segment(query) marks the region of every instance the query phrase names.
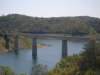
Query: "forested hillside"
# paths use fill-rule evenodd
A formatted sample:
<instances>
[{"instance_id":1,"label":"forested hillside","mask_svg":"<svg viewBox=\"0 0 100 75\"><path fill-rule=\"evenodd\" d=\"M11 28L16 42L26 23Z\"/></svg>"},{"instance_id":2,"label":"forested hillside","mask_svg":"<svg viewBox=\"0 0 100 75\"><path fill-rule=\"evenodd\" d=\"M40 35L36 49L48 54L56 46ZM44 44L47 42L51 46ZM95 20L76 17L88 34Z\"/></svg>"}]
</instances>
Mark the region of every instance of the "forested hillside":
<instances>
[{"instance_id":1,"label":"forested hillside","mask_svg":"<svg viewBox=\"0 0 100 75\"><path fill-rule=\"evenodd\" d=\"M76 35L82 35L89 34L91 32L96 32L100 33L100 19L98 18L91 17L85 16L69 17L56 17L46 18L40 17L42 18L36 17L32 17L23 15L15 14L11 14L4 16L5 15L1 16L0 17L0 32L5 31L10 31L8 32L13 31L25 32L36 33L62 33Z\"/></svg>"}]
</instances>

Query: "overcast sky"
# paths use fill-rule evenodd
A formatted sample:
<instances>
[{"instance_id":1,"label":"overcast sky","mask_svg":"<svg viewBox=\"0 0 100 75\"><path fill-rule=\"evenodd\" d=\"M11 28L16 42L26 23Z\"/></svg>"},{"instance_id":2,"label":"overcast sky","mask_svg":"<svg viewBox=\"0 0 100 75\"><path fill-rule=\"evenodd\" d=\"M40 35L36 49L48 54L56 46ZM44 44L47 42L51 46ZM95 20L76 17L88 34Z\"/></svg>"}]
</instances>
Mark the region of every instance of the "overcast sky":
<instances>
[{"instance_id":1,"label":"overcast sky","mask_svg":"<svg viewBox=\"0 0 100 75\"><path fill-rule=\"evenodd\" d=\"M54 17L69 16L86 16L99 17L100 19L100 0L0 0L0 15L1 15L5 14L4 15L17 13L18 14L22 14L35 17Z\"/></svg>"}]
</instances>

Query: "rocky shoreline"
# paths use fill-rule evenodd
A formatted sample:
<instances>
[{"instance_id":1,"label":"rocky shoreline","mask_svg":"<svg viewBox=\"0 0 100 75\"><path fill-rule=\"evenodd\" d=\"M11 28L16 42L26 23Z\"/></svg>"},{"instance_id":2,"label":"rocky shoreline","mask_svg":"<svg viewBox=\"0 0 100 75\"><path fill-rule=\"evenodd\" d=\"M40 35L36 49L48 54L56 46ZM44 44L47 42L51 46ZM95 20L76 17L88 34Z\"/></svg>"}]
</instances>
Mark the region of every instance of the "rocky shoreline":
<instances>
[{"instance_id":1,"label":"rocky shoreline","mask_svg":"<svg viewBox=\"0 0 100 75\"><path fill-rule=\"evenodd\" d=\"M38 49L39 48L50 47L53 45L49 44L48 44L40 42L37 44Z\"/></svg>"}]
</instances>

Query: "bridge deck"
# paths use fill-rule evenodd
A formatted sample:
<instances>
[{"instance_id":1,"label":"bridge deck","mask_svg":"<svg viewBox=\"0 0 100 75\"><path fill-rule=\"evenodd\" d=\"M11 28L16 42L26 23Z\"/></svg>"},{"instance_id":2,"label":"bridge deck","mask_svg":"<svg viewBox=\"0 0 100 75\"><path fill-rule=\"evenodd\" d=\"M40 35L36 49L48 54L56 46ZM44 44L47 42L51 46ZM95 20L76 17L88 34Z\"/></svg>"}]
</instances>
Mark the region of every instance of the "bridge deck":
<instances>
[{"instance_id":1,"label":"bridge deck","mask_svg":"<svg viewBox=\"0 0 100 75\"><path fill-rule=\"evenodd\" d=\"M87 39L85 40L92 39L99 39L100 41L100 38L91 37L87 36L89 37L83 36L70 36L58 35L53 35L41 34L24 34L27 36L31 38L50 38L63 40L72 39Z\"/></svg>"},{"instance_id":2,"label":"bridge deck","mask_svg":"<svg viewBox=\"0 0 100 75\"><path fill-rule=\"evenodd\" d=\"M89 36L85 37L87 36L70 36L58 35L54 35L50 34L52 35L48 34L29 34L25 33L27 34L23 33L4 33L7 34L11 35L10 34L12 35L16 35L20 36L23 35L28 37L29 38L50 38L62 40L73 39L87 39L85 40L91 39L95 39L100 40L100 35L99 37Z\"/></svg>"}]
</instances>

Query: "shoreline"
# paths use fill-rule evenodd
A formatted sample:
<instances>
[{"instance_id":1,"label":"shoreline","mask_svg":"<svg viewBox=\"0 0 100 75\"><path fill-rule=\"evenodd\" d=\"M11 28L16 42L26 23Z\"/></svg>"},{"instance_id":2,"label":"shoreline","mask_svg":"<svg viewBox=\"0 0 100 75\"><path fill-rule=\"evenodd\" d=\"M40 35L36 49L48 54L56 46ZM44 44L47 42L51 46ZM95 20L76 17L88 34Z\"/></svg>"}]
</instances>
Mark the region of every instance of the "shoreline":
<instances>
[{"instance_id":1,"label":"shoreline","mask_svg":"<svg viewBox=\"0 0 100 75\"><path fill-rule=\"evenodd\" d=\"M38 49L39 48L51 47L52 45L51 44L43 43L39 42L37 45ZM12 49L9 50L3 47L1 48L4 48L0 50L0 53L12 52L14 50ZM21 47L21 45L19 49L22 50L27 49L31 49L33 47Z\"/></svg>"}]
</instances>

